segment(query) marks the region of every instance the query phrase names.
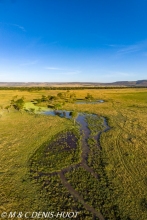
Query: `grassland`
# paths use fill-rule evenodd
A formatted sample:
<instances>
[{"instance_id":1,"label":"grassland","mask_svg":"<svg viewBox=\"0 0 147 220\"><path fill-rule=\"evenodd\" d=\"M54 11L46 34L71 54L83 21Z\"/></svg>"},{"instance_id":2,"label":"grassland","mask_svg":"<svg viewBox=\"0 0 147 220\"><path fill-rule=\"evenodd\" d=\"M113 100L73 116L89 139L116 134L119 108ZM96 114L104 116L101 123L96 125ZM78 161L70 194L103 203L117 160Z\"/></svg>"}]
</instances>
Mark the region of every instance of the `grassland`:
<instances>
[{"instance_id":1,"label":"grassland","mask_svg":"<svg viewBox=\"0 0 147 220\"><path fill-rule=\"evenodd\" d=\"M82 167L76 167L65 173L66 180L79 194L79 196L74 196L63 183L59 170L71 164L79 163L80 145L76 145L76 150L72 149L68 151L63 149L70 147L66 145L59 146L62 150L58 152L58 144L56 149L47 151L45 155L42 155L47 144L59 138L59 134L65 135L65 132L69 130L76 133L79 140L80 138L77 133L77 126L73 126L73 122L69 119L61 118L57 116L50 116L30 114L26 112L20 112L11 108L8 110L4 108L9 105L12 98L17 95L19 98L24 97L26 103L43 95L55 95L60 92L56 90L26 92L28 91L20 91L0 90L0 104L3 108L0 109L0 198L0 211L40 211L80 211L78 219L97 219L99 218L85 207L84 202L95 209L101 212L106 219L135 220L143 220L147 219L147 151L147 89L135 89L89 90L84 90L75 90L74 92L79 99L84 98L88 92L96 99L101 99L106 101L104 103L96 104L81 104L67 103L62 108L79 112L93 113L107 118L108 123L111 128L110 130L101 134L100 139L101 150L97 148L92 138L88 140L90 150L87 160L88 165L98 174L99 178L96 179ZM37 178L33 177L30 171L30 162L31 158L38 158L35 160L35 166L42 171L49 172L49 175L41 175ZM95 128L89 124L89 128L94 135L95 133ZM96 128L101 130L103 126L97 126ZM50 175L50 173L58 171L55 175ZM52 161L52 166L47 161ZM56 164L56 154L58 159ZM52 145L56 146L56 142ZM82 199L78 199L80 195Z\"/></svg>"}]
</instances>

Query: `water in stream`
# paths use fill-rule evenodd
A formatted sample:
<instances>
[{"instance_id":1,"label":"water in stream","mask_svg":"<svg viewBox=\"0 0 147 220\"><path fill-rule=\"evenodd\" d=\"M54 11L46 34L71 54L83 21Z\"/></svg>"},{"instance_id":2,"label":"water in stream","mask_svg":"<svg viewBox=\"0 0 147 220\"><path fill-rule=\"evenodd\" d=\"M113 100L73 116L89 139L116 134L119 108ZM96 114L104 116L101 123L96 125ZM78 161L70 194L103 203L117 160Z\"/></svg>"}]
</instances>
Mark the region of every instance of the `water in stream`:
<instances>
[{"instance_id":1,"label":"water in stream","mask_svg":"<svg viewBox=\"0 0 147 220\"><path fill-rule=\"evenodd\" d=\"M105 101L103 100L96 100L94 101L76 101L75 104L96 104L103 103Z\"/></svg>"},{"instance_id":2,"label":"water in stream","mask_svg":"<svg viewBox=\"0 0 147 220\"><path fill-rule=\"evenodd\" d=\"M42 114L56 116L67 118L71 118L71 114L70 116L71 111L59 110L50 110L42 112Z\"/></svg>"},{"instance_id":3,"label":"water in stream","mask_svg":"<svg viewBox=\"0 0 147 220\"><path fill-rule=\"evenodd\" d=\"M90 114L78 113L78 115L76 119L76 121L80 126L80 132L83 136L83 140L82 141L85 146L86 146L86 143L91 133L90 129L88 128L88 124L85 117L90 116L98 118L99 117L95 114ZM71 117L71 111L61 110L50 110L48 111L42 112L42 114L48 115L57 116L70 119ZM102 130L97 131L97 133L94 137L94 138L97 142L98 143L98 147L101 148L100 145L99 140L101 133L106 131L110 129L105 118L103 117L100 118L104 121L103 122L102 126L104 127L103 132Z\"/></svg>"}]
</instances>

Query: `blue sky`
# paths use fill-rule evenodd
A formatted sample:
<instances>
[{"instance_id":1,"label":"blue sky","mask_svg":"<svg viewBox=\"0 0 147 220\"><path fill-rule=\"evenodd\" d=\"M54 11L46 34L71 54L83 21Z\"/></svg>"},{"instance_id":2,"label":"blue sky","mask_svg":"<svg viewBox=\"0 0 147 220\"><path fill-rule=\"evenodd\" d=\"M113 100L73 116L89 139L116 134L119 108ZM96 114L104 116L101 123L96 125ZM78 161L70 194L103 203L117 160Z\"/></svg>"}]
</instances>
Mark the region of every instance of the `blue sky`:
<instances>
[{"instance_id":1,"label":"blue sky","mask_svg":"<svg viewBox=\"0 0 147 220\"><path fill-rule=\"evenodd\" d=\"M0 0L0 82L78 82L110 82L124 80L132 80L147 79L147 0L55 0Z\"/></svg>"}]
</instances>

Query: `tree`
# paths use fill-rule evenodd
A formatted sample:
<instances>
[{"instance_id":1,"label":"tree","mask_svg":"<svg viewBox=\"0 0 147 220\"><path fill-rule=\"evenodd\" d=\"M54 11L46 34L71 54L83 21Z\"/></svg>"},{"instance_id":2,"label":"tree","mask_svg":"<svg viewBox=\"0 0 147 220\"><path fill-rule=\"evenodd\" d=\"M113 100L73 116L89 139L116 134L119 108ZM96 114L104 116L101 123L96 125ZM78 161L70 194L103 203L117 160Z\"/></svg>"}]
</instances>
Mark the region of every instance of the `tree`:
<instances>
[{"instance_id":1,"label":"tree","mask_svg":"<svg viewBox=\"0 0 147 220\"><path fill-rule=\"evenodd\" d=\"M62 99L65 97L65 93L61 93L61 92L57 94L57 98L58 96L61 100Z\"/></svg>"},{"instance_id":2,"label":"tree","mask_svg":"<svg viewBox=\"0 0 147 220\"><path fill-rule=\"evenodd\" d=\"M70 111L70 116L72 117L74 121L74 125L75 125L75 121L77 116L78 116L78 113L76 111L72 111L71 113Z\"/></svg>"},{"instance_id":3,"label":"tree","mask_svg":"<svg viewBox=\"0 0 147 220\"><path fill-rule=\"evenodd\" d=\"M44 95L42 95L41 101L44 102L48 101L48 98Z\"/></svg>"},{"instance_id":4,"label":"tree","mask_svg":"<svg viewBox=\"0 0 147 220\"><path fill-rule=\"evenodd\" d=\"M56 96L51 96L49 100L52 101L54 101L58 99Z\"/></svg>"},{"instance_id":5,"label":"tree","mask_svg":"<svg viewBox=\"0 0 147 220\"><path fill-rule=\"evenodd\" d=\"M70 94L69 88L66 92L65 96L66 96L67 99L69 96L69 92Z\"/></svg>"},{"instance_id":6,"label":"tree","mask_svg":"<svg viewBox=\"0 0 147 220\"><path fill-rule=\"evenodd\" d=\"M76 101L76 95L77 94L73 93L71 94L70 95L70 102L72 102Z\"/></svg>"},{"instance_id":7,"label":"tree","mask_svg":"<svg viewBox=\"0 0 147 220\"><path fill-rule=\"evenodd\" d=\"M50 101L51 95L48 95L47 97L48 101Z\"/></svg>"},{"instance_id":8,"label":"tree","mask_svg":"<svg viewBox=\"0 0 147 220\"><path fill-rule=\"evenodd\" d=\"M85 99L90 101L94 99L92 95L89 93L87 93L87 97L86 95Z\"/></svg>"},{"instance_id":9,"label":"tree","mask_svg":"<svg viewBox=\"0 0 147 220\"><path fill-rule=\"evenodd\" d=\"M55 105L54 103L54 108L57 110L62 107L62 104L60 103L56 103Z\"/></svg>"},{"instance_id":10,"label":"tree","mask_svg":"<svg viewBox=\"0 0 147 220\"><path fill-rule=\"evenodd\" d=\"M19 110L23 109L24 105L24 101L21 97L21 99L19 99L15 101L13 99L14 102L13 103L11 102L14 108L19 111ZM11 101L12 101L12 100L11 99Z\"/></svg>"}]
</instances>

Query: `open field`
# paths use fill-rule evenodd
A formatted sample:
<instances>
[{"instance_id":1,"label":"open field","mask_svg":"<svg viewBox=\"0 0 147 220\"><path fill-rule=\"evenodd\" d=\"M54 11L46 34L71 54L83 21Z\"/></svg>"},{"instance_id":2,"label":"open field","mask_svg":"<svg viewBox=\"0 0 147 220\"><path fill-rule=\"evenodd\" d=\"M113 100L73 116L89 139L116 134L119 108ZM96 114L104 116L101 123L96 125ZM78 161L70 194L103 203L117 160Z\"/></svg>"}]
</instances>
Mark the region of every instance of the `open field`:
<instances>
[{"instance_id":1,"label":"open field","mask_svg":"<svg viewBox=\"0 0 147 220\"><path fill-rule=\"evenodd\" d=\"M67 102L61 108L65 110L97 114L99 117L96 121L95 118L87 118L87 122L90 132L87 140L89 149L86 159L81 160L82 148L81 144L82 135L79 131L79 125L74 125L73 120L54 116L40 115L23 111L21 112L12 108L5 109L10 103L14 96L18 98L24 97L27 108L33 108L33 105L29 103L34 99L39 99L42 95L49 96L54 96L63 90L31 91L33 92L23 91L0 90L0 179L0 214L3 210L7 212L14 211L27 211L31 212L36 211L79 211L78 219L135 220L143 220L147 219L147 120L147 89L132 88L132 89L82 90L74 90L77 99L84 99L88 92L96 99L105 101L104 103L94 104L76 104L73 102ZM104 132L101 116L106 118L110 129ZM101 147L98 147L94 138L95 132L101 132L99 143Z\"/></svg>"}]
</instances>

